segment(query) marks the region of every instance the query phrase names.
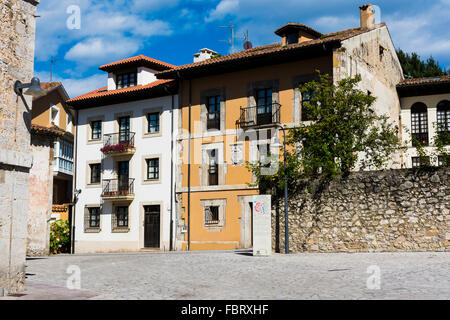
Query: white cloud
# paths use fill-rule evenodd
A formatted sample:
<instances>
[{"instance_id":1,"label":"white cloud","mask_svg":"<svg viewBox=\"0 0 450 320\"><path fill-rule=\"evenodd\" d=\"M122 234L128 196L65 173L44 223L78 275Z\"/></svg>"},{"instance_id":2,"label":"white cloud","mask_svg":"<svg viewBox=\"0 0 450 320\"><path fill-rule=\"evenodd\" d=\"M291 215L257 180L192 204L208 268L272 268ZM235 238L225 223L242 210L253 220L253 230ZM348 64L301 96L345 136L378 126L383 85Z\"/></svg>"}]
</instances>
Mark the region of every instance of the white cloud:
<instances>
[{"instance_id":1,"label":"white cloud","mask_svg":"<svg viewBox=\"0 0 450 320\"><path fill-rule=\"evenodd\" d=\"M96 37L94 38L89 38L74 45L65 55L65 59L73 61L85 65L97 65L111 62L118 59L125 58L136 53L142 45L137 41L132 39L122 38L106 38Z\"/></svg>"},{"instance_id":2,"label":"white cloud","mask_svg":"<svg viewBox=\"0 0 450 320\"><path fill-rule=\"evenodd\" d=\"M319 31L323 33L334 32L339 30L343 30L353 28L359 26L361 20L355 15L351 15L347 16L324 16L320 17L313 21L312 27Z\"/></svg>"},{"instance_id":3,"label":"white cloud","mask_svg":"<svg viewBox=\"0 0 450 320\"><path fill-rule=\"evenodd\" d=\"M62 83L70 98L74 98L76 97L106 86L107 84L107 76L104 72L103 74L95 74L91 76L84 78L68 78L60 76L57 74L53 74L53 81L57 81ZM46 82L50 81L50 73L45 71L43 72L35 72L35 76L39 77L41 82Z\"/></svg>"},{"instance_id":4,"label":"white cloud","mask_svg":"<svg viewBox=\"0 0 450 320\"><path fill-rule=\"evenodd\" d=\"M204 20L208 22L224 18L227 15L233 13L237 11L239 7L239 0L221 0L220 2L215 9L211 10L209 14Z\"/></svg>"}]
</instances>

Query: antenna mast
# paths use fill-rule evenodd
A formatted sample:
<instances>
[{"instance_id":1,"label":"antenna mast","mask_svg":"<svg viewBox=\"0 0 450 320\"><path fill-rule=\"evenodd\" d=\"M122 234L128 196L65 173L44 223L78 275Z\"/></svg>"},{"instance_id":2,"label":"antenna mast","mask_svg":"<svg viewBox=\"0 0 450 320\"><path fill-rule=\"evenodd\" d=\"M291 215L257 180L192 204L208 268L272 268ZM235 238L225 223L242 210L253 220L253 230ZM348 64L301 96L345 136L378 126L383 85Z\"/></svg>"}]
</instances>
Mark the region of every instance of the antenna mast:
<instances>
[{"instance_id":1,"label":"antenna mast","mask_svg":"<svg viewBox=\"0 0 450 320\"><path fill-rule=\"evenodd\" d=\"M53 78L52 80L53 74L53 65L60 59L56 59L52 58L50 61L51 63L51 67L50 78L50 82L52 82Z\"/></svg>"},{"instance_id":2,"label":"antenna mast","mask_svg":"<svg viewBox=\"0 0 450 320\"><path fill-rule=\"evenodd\" d=\"M234 42L235 38L234 33L234 26L232 22L233 21L230 21L230 25L224 26L219 26L222 28L230 28L231 30L231 39L227 40L222 40L220 41L225 41L229 43L231 46L231 53L234 53Z\"/></svg>"}]
</instances>

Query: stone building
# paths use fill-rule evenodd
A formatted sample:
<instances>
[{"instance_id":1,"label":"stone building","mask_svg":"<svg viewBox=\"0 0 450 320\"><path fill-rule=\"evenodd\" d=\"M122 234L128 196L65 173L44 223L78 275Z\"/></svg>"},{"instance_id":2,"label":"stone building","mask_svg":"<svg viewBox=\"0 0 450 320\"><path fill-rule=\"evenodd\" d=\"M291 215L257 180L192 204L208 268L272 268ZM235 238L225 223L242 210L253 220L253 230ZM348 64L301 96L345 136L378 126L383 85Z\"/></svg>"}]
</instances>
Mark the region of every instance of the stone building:
<instances>
[{"instance_id":1,"label":"stone building","mask_svg":"<svg viewBox=\"0 0 450 320\"><path fill-rule=\"evenodd\" d=\"M252 200L259 192L255 177L245 166L245 162L266 161L268 150L274 156L283 140L280 125L288 130L312 119L302 106L312 95L302 95L299 89L304 83L317 79L317 70L330 76L335 83L346 77L361 75L360 89L377 98L373 106L374 112L387 115L394 125L399 125L400 106L395 86L403 79L403 73L386 23L375 24L372 5L360 6L361 24L355 28L323 34L319 31L300 23L289 23L274 31L280 38L278 43L252 48L246 47L242 51L181 66L157 73L158 79L177 79L180 83L180 117L177 140L180 160L177 167L177 192L179 231L177 240L178 250L196 250L250 248L252 244L252 223L253 207Z\"/></svg>"},{"instance_id":2,"label":"stone building","mask_svg":"<svg viewBox=\"0 0 450 320\"><path fill-rule=\"evenodd\" d=\"M24 83L28 83L33 75L35 35L35 22L36 6L39 1L33 0L0 0L0 12L1 16L0 25L0 294L13 294L24 290L25 267L27 234L28 184L29 172L32 162L32 157L30 153L31 98L25 96L19 97L14 90L14 84L17 79Z\"/></svg>"}]
</instances>

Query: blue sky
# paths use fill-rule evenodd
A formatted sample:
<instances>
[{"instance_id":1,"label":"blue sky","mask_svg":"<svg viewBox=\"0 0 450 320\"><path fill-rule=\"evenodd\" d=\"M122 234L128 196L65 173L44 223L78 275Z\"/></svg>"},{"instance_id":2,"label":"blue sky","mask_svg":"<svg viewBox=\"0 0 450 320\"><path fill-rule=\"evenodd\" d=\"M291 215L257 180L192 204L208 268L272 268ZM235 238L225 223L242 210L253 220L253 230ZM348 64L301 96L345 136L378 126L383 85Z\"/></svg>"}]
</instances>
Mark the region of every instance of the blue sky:
<instances>
[{"instance_id":1,"label":"blue sky","mask_svg":"<svg viewBox=\"0 0 450 320\"><path fill-rule=\"evenodd\" d=\"M249 40L256 46L277 42L279 38L274 34L274 30L288 22L298 22L306 24L323 33L331 32L359 26L359 6L369 2L348 0L156 0L41 0L38 10L35 61L35 73L43 81L50 81L50 59L58 59L54 67L53 81L62 81L71 98L106 85L107 74L97 69L100 65L136 55L143 54L176 65L192 63L193 54L206 47L224 54L230 53L230 45L225 40L230 39L230 30L219 26L229 25L231 21L235 26L236 37L243 38L246 30L249 34ZM380 20L386 22L396 47L408 52L417 52L424 59L431 55L439 61L442 67L450 68L450 0L418 1L408 0L380 0L371 3L380 7ZM71 15L66 11L73 4L80 8L80 29L68 29L67 22ZM236 49L242 49L243 40L237 39L235 43Z\"/></svg>"}]
</instances>

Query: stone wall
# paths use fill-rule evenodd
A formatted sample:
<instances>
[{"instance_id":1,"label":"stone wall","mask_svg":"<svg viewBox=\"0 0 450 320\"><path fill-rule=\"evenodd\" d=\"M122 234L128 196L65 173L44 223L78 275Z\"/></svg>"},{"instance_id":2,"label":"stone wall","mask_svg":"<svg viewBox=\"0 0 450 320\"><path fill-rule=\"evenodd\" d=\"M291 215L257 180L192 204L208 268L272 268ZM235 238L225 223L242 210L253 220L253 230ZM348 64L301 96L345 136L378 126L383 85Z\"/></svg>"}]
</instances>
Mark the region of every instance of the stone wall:
<instances>
[{"instance_id":1,"label":"stone wall","mask_svg":"<svg viewBox=\"0 0 450 320\"><path fill-rule=\"evenodd\" d=\"M27 256L40 256L49 254L50 222L52 211L53 177L52 163L53 161L53 148L54 138L44 135L33 134L31 138L31 151L33 155L33 165L30 170L29 179L29 190L28 231Z\"/></svg>"},{"instance_id":2,"label":"stone wall","mask_svg":"<svg viewBox=\"0 0 450 320\"><path fill-rule=\"evenodd\" d=\"M29 0L0 0L0 143L0 294L11 294L21 292L24 288L27 230L28 190L28 177L32 159L29 150L30 146L31 104L31 97L21 98L16 95L13 89L16 79L26 83L30 81L33 75L35 32L35 18L37 1Z\"/></svg>"},{"instance_id":3,"label":"stone wall","mask_svg":"<svg viewBox=\"0 0 450 320\"><path fill-rule=\"evenodd\" d=\"M450 167L430 170L393 170L373 172L359 172L325 185L323 191L299 192L289 197L289 243L291 252L359 252L382 251L450 251ZM272 213L273 250L284 252L284 199L279 199ZM314 190L318 190L316 182Z\"/></svg>"}]
</instances>

